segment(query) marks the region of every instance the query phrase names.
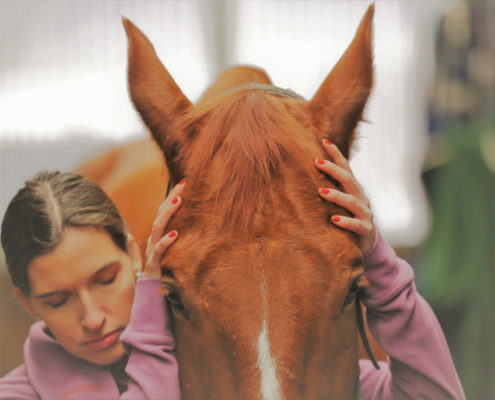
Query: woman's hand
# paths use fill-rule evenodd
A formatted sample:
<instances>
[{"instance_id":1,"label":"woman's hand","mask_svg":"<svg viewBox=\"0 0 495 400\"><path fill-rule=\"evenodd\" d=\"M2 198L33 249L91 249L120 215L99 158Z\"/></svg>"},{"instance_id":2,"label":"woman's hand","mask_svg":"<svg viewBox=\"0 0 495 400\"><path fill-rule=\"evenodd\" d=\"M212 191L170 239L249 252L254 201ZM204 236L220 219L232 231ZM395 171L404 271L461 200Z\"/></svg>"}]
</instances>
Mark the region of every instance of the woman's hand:
<instances>
[{"instance_id":1,"label":"woman's hand","mask_svg":"<svg viewBox=\"0 0 495 400\"><path fill-rule=\"evenodd\" d=\"M161 278L160 264L164 251L177 239L178 231L172 231L164 235L165 228L172 216L181 205L182 201L180 196L183 192L185 184L184 179L173 188L164 202L159 207L157 216L152 226L152 230L147 242L147 248L145 253L146 261L144 272L144 277L155 278Z\"/></svg>"},{"instance_id":2,"label":"woman's hand","mask_svg":"<svg viewBox=\"0 0 495 400\"><path fill-rule=\"evenodd\" d=\"M333 224L339 227L357 233L360 239L360 249L364 253L371 249L375 236L375 229L369 200L365 195L363 189L354 176L347 160L339 150L337 146L331 143L328 139L324 139L323 144L324 150L331 158L333 162L327 160L317 159L315 163L318 169L329 175L341 184L342 190L338 190L329 188L321 188L317 191L323 199L330 201L348 210L352 215L352 217L337 215L332 216L331 220Z\"/></svg>"}]
</instances>

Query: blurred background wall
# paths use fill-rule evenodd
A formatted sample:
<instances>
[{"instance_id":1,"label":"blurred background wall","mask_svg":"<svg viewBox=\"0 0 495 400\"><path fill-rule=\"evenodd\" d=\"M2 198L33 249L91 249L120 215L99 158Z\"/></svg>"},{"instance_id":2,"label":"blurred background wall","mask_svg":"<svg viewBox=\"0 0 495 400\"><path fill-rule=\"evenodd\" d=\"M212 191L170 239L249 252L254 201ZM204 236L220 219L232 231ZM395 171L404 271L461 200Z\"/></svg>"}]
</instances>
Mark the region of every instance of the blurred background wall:
<instances>
[{"instance_id":1,"label":"blurred background wall","mask_svg":"<svg viewBox=\"0 0 495 400\"><path fill-rule=\"evenodd\" d=\"M435 79L430 91L428 131L431 139L430 151L423 169L423 176L432 206L432 226L423 246L418 250L421 258L418 283L427 299L432 303L446 332L468 399L495 399L495 348L493 337L495 324L495 159L495 1L458 2L442 16L435 35Z\"/></svg>"},{"instance_id":2,"label":"blurred background wall","mask_svg":"<svg viewBox=\"0 0 495 400\"><path fill-rule=\"evenodd\" d=\"M374 28L375 84L365 115L367 122L360 125L351 165L371 200L376 222L389 242L416 267L419 286L440 316L470 398L489 398L495 396L495 389L480 380L494 371L495 350L486 333L495 331L492 287L495 283L493 258L495 136L494 131L494 2L449 1L419 1L376 1ZM128 100L126 81L126 40L120 17L127 16L151 39L160 57L185 94L194 102L224 67L239 63L263 66L277 86L289 88L310 99L352 39L369 1L41 1L4 1L0 2L0 215L20 186L41 169L71 170L90 157L108 149L146 137L147 133ZM0 267L0 376L22 362L22 346L30 320L15 302L3 262Z\"/></svg>"}]
</instances>

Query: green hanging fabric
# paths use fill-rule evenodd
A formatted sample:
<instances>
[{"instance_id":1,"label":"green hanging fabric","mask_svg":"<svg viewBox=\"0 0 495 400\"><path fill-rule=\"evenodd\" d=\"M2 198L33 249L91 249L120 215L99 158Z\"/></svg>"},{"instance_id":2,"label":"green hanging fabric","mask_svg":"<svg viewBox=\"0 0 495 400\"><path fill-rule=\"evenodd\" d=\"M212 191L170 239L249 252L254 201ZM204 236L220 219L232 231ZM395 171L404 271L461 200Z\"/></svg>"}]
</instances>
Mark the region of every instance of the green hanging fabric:
<instances>
[{"instance_id":1,"label":"green hanging fabric","mask_svg":"<svg viewBox=\"0 0 495 400\"><path fill-rule=\"evenodd\" d=\"M455 312L462 310L459 316L460 320L459 342L455 344L455 351L461 361L457 367L468 398L473 399L495 398L495 326L495 175L484 162L480 148L482 134L489 134L487 130L475 127L454 129L448 136L452 155L450 162L438 170L433 178L432 187L433 228L426 247L421 278L425 297L438 309Z\"/></svg>"}]
</instances>

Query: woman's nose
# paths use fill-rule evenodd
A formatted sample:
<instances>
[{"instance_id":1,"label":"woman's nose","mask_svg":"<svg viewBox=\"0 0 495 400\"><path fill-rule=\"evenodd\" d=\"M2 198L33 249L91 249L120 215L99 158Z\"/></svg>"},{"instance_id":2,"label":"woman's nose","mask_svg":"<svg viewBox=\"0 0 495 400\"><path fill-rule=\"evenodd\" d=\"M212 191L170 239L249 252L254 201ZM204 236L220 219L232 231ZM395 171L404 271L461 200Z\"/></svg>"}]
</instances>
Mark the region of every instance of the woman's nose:
<instances>
[{"instance_id":1,"label":"woman's nose","mask_svg":"<svg viewBox=\"0 0 495 400\"><path fill-rule=\"evenodd\" d=\"M89 295L83 295L81 299L81 313L80 320L83 327L87 330L93 332L97 331L102 330L105 320L105 314L101 307L98 306Z\"/></svg>"}]
</instances>

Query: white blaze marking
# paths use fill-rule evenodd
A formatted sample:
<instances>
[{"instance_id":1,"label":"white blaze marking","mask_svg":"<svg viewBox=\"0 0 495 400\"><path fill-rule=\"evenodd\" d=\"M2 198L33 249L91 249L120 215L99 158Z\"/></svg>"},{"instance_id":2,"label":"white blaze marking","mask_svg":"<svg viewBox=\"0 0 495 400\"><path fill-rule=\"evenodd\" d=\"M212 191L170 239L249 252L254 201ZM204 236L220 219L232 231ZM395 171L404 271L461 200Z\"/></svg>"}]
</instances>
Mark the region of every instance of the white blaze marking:
<instances>
[{"instance_id":1,"label":"white blaze marking","mask_svg":"<svg viewBox=\"0 0 495 400\"><path fill-rule=\"evenodd\" d=\"M281 400L280 387L276 374L276 361L272 356L270 352L270 344L268 339L266 303L266 298L264 288L264 284L262 281L261 286L261 291L263 298L264 317L263 320L262 329L258 338L257 347L258 356L257 365L261 375L261 393L263 400Z\"/></svg>"}]
</instances>

